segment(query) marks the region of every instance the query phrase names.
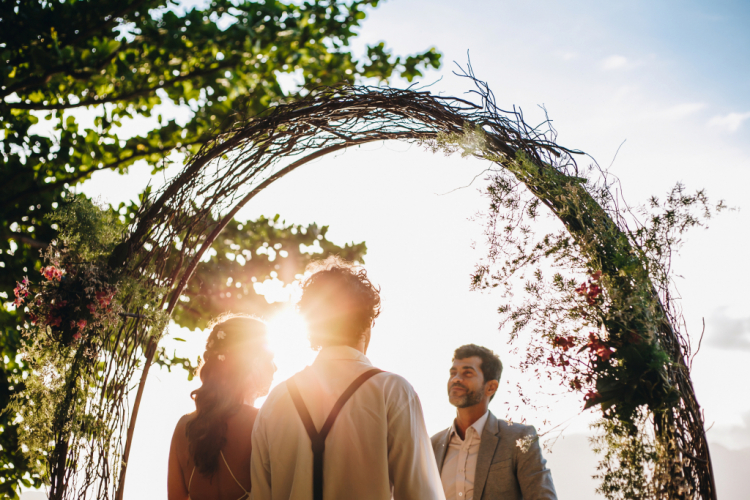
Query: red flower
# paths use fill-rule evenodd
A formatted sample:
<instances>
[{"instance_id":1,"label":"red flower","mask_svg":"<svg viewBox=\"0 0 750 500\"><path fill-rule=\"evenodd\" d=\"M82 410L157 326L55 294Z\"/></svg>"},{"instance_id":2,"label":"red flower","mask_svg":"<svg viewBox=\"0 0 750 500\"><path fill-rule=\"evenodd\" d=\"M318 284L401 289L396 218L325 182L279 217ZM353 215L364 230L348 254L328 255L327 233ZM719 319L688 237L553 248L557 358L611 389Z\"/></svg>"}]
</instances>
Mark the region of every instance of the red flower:
<instances>
[{"instance_id":1,"label":"red flower","mask_svg":"<svg viewBox=\"0 0 750 500\"><path fill-rule=\"evenodd\" d=\"M575 292L585 297L586 302L590 305L594 305L596 299L602 292L602 288L595 283L592 283L591 280L587 283L582 283L579 287L575 289ZM597 271L599 272L593 274L592 278L594 282L598 281L601 275L601 271Z\"/></svg>"},{"instance_id":2,"label":"red flower","mask_svg":"<svg viewBox=\"0 0 750 500\"><path fill-rule=\"evenodd\" d=\"M95 304L91 303L90 303L86 305L91 314L94 315L96 312L96 308Z\"/></svg>"},{"instance_id":3,"label":"red flower","mask_svg":"<svg viewBox=\"0 0 750 500\"><path fill-rule=\"evenodd\" d=\"M55 280L60 281L62 275L62 271L54 266L47 266L40 271L45 278L50 281Z\"/></svg>"},{"instance_id":4,"label":"red flower","mask_svg":"<svg viewBox=\"0 0 750 500\"><path fill-rule=\"evenodd\" d=\"M601 341L595 332L590 332L589 336L590 340L586 346L597 356L602 360L605 361L609 360L614 352L613 350Z\"/></svg>"},{"instance_id":5,"label":"red flower","mask_svg":"<svg viewBox=\"0 0 750 500\"><path fill-rule=\"evenodd\" d=\"M87 324L87 321L84 319L80 319L79 321L78 319L77 325L79 332L85 328Z\"/></svg>"},{"instance_id":6,"label":"red flower","mask_svg":"<svg viewBox=\"0 0 750 500\"><path fill-rule=\"evenodd\" d=\"M98 302L101 307L106 307L110 305L112 299L115 294L115 291L101 291L96 293L96 298Z\"/></svg>"},{"instance_id":7,"label":"red flower","mask_svg":"<svg viewBox=\"0 0 750 500\"><path fill-rule=\"evenodd\" d=\"M80 331L78 331L73 335L73 339L75 340L79 340L80 339L82 335Z\"/></svg>"},{"instance_id":8,"label":"red flower","mask_svg":"<svg viewBox=\"0 0 750 500\"><path fill-rule=\"evenodd\" d=\"M558 336L553 339L552 343L553 347L558 348L562 348L564 352L575 346L574 342L575 338L571 336L566 337Z\"/></svg>"},{"instance_id":9,"label":"red flower","mask_svg":"<svg viewBox=\"0 0 750 500\"><path fill-rule=\"evenodd\" d=\"M583 397L587 401L591 400L595 401L599 400L602 397L598 392L591 390Z\"/></svg>"},{"instance_id":10,"label":"red flower","mask_svg":"<svg viewBox=\"0 0 750 500\"><path fill-rule=\"evenodd\" d=\"M59 327L61 323L61 319L62 318L49 316L47 319L47 324L51 326L54 326Z\"/></svg>"}]
</instances>

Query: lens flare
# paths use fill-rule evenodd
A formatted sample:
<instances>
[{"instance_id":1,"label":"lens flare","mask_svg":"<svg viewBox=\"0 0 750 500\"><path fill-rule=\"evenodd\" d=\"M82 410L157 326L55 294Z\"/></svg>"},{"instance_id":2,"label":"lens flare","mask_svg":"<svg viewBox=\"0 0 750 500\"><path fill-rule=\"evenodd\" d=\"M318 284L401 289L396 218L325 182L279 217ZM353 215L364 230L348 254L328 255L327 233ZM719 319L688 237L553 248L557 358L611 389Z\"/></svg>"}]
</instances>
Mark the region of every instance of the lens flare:
<instances>
[{"instance_id":1,"label":"lens flare","mask_svg":"<svg viewBox=\"0 0 750 500\"><path fill-rule=\"evenodd\" d=\"M277 368L271 388L300 371L313 362L317 353L311 349L307 335L307 327L302 317L290 305L282 309L267 321L269 336L269 345L275 356L274 360ZM255 403L259 407L266 398L261 398Z\"/></svg>"}]
</instances>

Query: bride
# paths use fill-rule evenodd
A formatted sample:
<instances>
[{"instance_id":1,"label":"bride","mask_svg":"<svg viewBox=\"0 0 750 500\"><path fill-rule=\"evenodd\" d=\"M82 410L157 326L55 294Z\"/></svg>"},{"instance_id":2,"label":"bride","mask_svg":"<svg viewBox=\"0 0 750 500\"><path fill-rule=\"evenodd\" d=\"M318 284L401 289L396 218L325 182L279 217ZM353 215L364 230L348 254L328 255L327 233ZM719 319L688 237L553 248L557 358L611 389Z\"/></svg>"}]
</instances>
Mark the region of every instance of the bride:
<instances>
[{"instance_id":1,"label":"bride","mask_svg":"<svg viewBox=\"0 0 750 500\"><path fill-rule=\"evenodd\" d=\"M267 394L275 371L272 355L266 346L266 327L264 323L249 316L235 315L220 317L211 329L199 373L203 385L191 393L197 410L182 417L175 428L170 449L168 475L168 500L194 500L213 499L244 500L249 498L250 482L251 433L258 410L253 407L256 398Z\"/></svg>"}]
</instances>

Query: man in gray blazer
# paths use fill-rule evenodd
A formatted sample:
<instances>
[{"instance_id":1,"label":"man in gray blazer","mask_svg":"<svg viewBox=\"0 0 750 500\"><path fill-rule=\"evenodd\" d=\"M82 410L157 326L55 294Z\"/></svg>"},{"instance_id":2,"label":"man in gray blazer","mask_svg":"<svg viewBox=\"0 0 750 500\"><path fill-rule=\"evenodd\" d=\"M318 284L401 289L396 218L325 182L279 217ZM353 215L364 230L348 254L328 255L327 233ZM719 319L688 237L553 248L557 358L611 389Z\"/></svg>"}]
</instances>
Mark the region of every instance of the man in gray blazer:
<instances>
[{"instance_id":1,"label":"man in gray blazer","mask_svg":"<svg viewBox=\"0 0 750 500\"><path fill-rule=\"evenodd\" d=\"M448 392L450 403L457 407L457 417L450 427L432 436L432 443L447 500L556 500L556 493L550 472L542 455L535 427L498 420L488 409L489 403L497 391L502 370L502 364L498 356L485 347L470 344L460 347L455 351L448 384Z\"/></svg>"}]
</instances>

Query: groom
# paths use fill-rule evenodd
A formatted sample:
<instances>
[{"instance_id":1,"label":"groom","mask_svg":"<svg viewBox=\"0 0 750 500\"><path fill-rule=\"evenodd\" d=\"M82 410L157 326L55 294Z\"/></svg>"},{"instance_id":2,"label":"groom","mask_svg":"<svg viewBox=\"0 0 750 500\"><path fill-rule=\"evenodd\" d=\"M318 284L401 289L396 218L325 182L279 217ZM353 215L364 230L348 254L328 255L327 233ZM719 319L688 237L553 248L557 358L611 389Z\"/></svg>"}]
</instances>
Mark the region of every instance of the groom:
<instances>
[{"instance_id":1,"label":"groom","mask_svg":"<svg viewBox=\"0 0 750 500\"><path fill-rule=\"evenodd\" d=\"M273 390L259 412L252 435L251 498L255 500L314 500L333 499L382 500L445 500L435 460L425 425L420 402L412 386L402 377L376 369L365 355L371 338L371 328L380 311L380 295L363 270L334 257L324 261L320 270L311 275L305 283L298 308L308 323L311 345L321 349L314 363Z\"/></svg>"},{"instance_id":2,"label":"groom","mask_svg":"<svg viewBox=\"0 0 750 500\"><path fill-rule=\"evenodd\" d=\"M469 344L456 349L448 382L449 402L457 407L457 415L452 425L431 438L447 500L556 500L556 495L550 471L546 468L534 427L499 420L488 409L489 402L497 392L502 371L502 364L498 356L485 347Z\"/></svg>"}]
</instances>

